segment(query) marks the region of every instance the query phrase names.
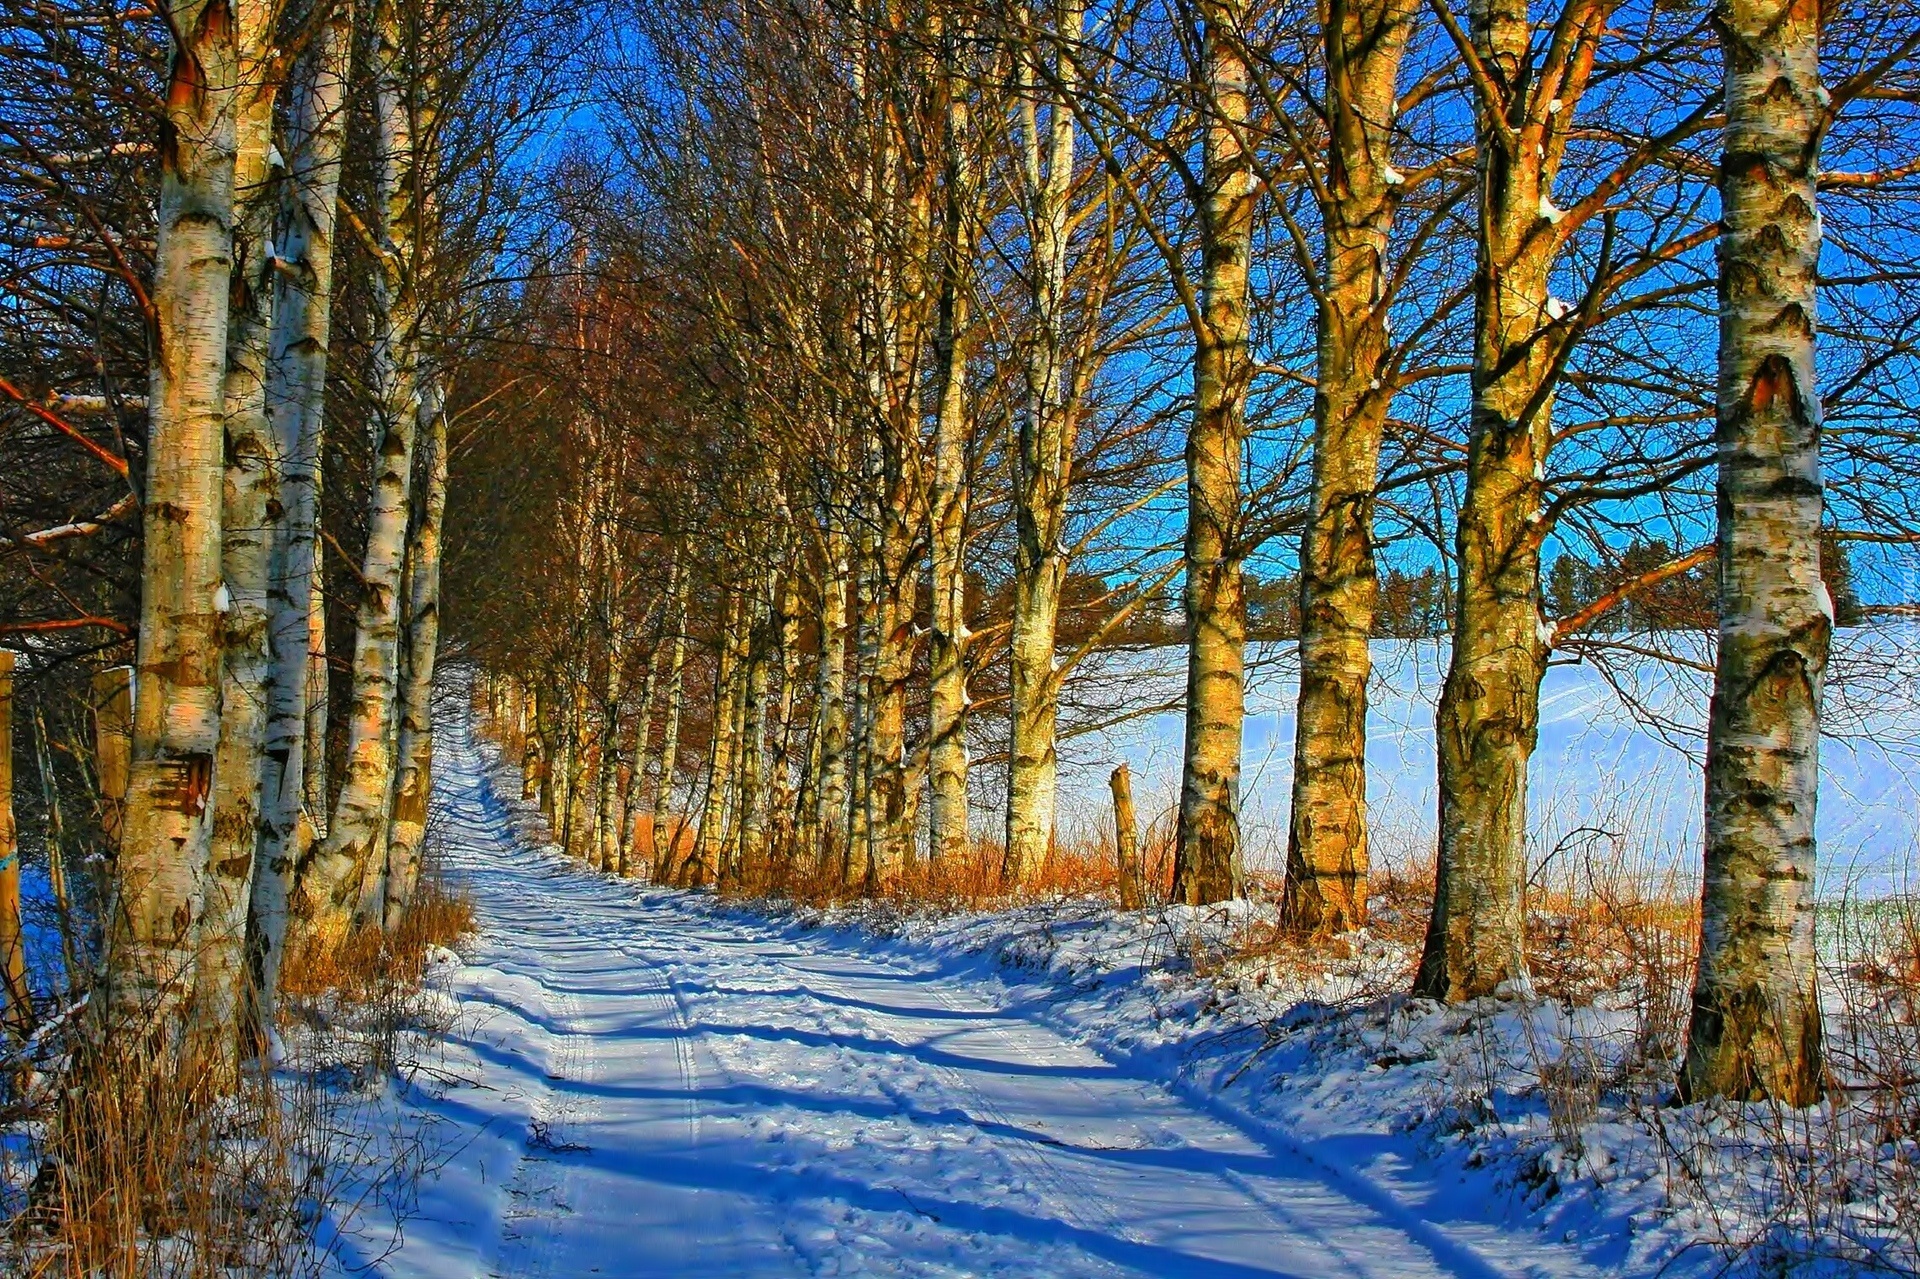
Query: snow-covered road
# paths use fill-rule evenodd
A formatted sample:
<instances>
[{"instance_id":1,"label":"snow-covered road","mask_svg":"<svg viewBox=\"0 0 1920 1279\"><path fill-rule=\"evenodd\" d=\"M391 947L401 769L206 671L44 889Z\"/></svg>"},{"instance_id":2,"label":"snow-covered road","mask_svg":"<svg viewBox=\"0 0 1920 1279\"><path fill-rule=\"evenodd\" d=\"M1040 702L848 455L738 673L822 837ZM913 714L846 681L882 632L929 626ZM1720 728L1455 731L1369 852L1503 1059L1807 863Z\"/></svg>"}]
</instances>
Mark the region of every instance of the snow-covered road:
<instances>
[{"instance_id":1,"label":"snow-covered road","mask_svg":"<svg viewBox=\"0 0 1920 1279\"><path fill-rule=\"evenodd\" d=\"M472 887L483 929L450 987L464 1005L445 1072L458 1079L429 1105L460 1142L381 1268L394 1276L723 1276L802 1275L1457 1276L1484 1279L1536 1270L1471 1246L1349 1174L1319 1169L1286 1146L1123 1071L1046 1026L997 984L858 950L850 938L718 914L685 897L587 876L553 853L520 846L472 744L449 731L441 760L451 868Z\"/></svg>"}]
</instances>

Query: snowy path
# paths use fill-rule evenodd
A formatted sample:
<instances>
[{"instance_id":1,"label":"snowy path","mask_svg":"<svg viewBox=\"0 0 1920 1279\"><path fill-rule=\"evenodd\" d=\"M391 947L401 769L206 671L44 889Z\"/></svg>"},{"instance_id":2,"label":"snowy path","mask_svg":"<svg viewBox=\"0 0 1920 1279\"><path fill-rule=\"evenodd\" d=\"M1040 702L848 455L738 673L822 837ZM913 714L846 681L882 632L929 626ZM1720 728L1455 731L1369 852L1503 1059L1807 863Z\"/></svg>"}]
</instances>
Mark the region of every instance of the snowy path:
<instances>
[{"instance_id":1,"label":"snowy path","mask_svg":"<svg viewBox=\"0 0 1920 1279\"><path fill-rule=\"evenodd\" d=\"M581 874L553 854L518 847L470 744L446 741L441 801L451 809L450 860L475 893L484 929L452 987L465 1006L448 1064L462 1079L431 1107L463 1132L464 1145L422 1195L402 1247L381 1265L392 1276L892 1275L1445 1276L1486 1279L1535 1269L1494 1263L1352 1179L1328 1174L1121 1070L1035 1021L990 984L857 952L846 939L715 917L679 897Z\"/></svg>"}]
</instances>

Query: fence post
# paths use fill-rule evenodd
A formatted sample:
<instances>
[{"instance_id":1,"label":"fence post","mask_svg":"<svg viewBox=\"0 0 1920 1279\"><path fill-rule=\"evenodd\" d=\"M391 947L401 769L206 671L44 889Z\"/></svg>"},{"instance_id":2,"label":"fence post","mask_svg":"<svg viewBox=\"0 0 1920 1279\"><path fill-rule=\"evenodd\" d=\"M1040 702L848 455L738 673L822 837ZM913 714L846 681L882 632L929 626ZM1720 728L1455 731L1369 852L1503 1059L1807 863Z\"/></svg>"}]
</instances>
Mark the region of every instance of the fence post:
<instances>
[{"instance_id":1,"label":"fence post","mask_svg":"<svg viewBox=\"0 0 1920 1279\"><path fill-rule=\"evenodd\" d=\"M1109 780L1113 797L1119 876L1120 905L1122 910L1135 911L1144 908L1142 881L1138 850L1137 824L1128 766L1122 762L1113 771Z\"/></svg>"}]
</instances>

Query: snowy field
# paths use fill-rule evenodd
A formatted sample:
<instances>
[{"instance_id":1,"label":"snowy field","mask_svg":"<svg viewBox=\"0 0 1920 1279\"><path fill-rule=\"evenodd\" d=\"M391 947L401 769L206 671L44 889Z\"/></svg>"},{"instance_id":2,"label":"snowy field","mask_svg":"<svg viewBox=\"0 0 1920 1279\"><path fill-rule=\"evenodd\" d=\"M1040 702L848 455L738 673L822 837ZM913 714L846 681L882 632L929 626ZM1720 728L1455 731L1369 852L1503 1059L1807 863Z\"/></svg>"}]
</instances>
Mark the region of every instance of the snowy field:
<instances>
[{"instance_id":1,"label":"snowy field","mask_svg":"<svg viewBox=\"0 0 1920 1279\"><path fill-rule=\"evenodd\" d=\"M451 1040L413 1091L450 1162L422 1187L398 1248L388 1253L378 1220L360 1223L376 1268L391 1277L776 1275L1271 1276L1554 1276L1602 1273L1573 1249L1535 1234L1514 1238L1473 1189L1434 1183L1407 1138L1332 1122L1296 1134L1166 1079L1154 1054L1133 1055L1063 1022L1044 972L1030 985L1000 981L993 956L732 913L702 896L659 892L584 874L553 852L517 842L509 808L489 787L476 749L449 730L442 783L450 868L473 888L483 929L465 961L436 978L462 1008Z\"/></svg>"},{"instance_id":2,"label":"snowy field","mask_svg":"<svg viewBox=\"0 0 1920 1279\"><path fill-rule=\"evenodd\" d=\"M1563 865L1598 844L1617 845L1638 865L1688 873L1699 857L1702 792L1700 767L1710 674L1626 655L1603 671L1590 663L1553 665L1543 684L1540 738L1530 781L1535 865L1551 855ZM1890 632L1842 632L1835 644L1835 678L1829 689L1818 824L1823 891L1831 895L1849 887L1874 894L1912 886L1920 840L1920 627ZM1062 744L1060 827L1067 836L1110 827L1107 775L1118 761L1130 764L1142 822L1168 819L1177 804L1183 731L1183 650L1161 649L1106 654L1075 673L1066 696L1081 720L1114 719L1142 705L1175 707L1076 735ZM1396 861L1431 853L1435 819L1433 716L1445 672L1446 649L1432 641L1377 641L1370 699L1368 761L1375 858ZM1251 646L1242 794L1244 833L1250 866L1278 872L1284 860L1294 735L1295 667L1291 642ZM996 831L999 778L982 774L974 795L982 831Z\"/></svg>"}]
</instances>

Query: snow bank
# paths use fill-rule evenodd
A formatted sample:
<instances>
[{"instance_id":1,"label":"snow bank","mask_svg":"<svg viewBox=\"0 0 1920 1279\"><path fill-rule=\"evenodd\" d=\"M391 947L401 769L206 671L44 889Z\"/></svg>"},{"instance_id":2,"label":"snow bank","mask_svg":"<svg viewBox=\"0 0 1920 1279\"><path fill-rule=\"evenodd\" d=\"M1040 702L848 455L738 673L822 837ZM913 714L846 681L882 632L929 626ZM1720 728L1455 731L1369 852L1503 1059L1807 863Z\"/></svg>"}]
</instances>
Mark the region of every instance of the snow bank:
<instances>
[{"instance_id":1,"label":"snow bank","mask_svg":"<svg viewBox=\"0 0 1920 1279\"><path fill-rule=\"evenodd\" d=\"M1164 1081L1186 1100L1253 1125L1362 1194L1387 1193L1403 1215L1473 1231L1520 1231L1575 1247L1588 1264L1613 1274L1695 1276L1780 1266L1795 1273L1849 1273L1863 1255L1895 1267L1915 1264L1911 1193L1920 1149L1910 1136L1897 1147L1859 1130L1862 1117L1827 1105L1800 1114L1763 1107L1675 1107L1670 1089L1672 1043L1648 1045L1642 992L1623 990L1591 1007L1489 1000L1452 1008L1406 997L1411 948L1361 934L1339 956L1286 950L1235 958L1273 920L1272 907L1247 903L1120 914L1102 902L1067 900L984 914L913 915L881 902L822 909L756 902L752 912L787 919L795 929L854 932L847 945L879 946L897 962L1004 982L1008 1001L1038 1010L1038 1018L1132 1074ZM1829 1204L1805 1192L1811 1181L1851 1179L1874 1194L1839 1188ZM1885 1165L1862 1177L1861 1156Z\"/></svg>"}]
</instances>

